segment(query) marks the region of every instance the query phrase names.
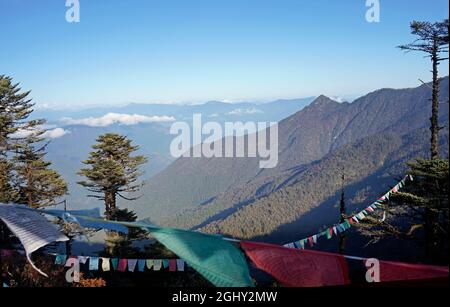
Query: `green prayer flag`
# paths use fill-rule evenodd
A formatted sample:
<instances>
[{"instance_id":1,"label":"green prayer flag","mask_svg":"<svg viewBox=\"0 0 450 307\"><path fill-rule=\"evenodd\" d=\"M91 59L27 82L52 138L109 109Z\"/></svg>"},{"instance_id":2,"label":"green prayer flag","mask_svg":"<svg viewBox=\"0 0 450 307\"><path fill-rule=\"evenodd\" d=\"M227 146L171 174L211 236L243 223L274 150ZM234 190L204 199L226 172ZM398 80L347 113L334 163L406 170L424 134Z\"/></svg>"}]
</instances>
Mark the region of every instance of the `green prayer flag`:
<instances>
[{"instance_id":1,"label":"green prayer flag","mask_svg":"<svg viewBox=\"0 0 450 307\"><path fill-rule=\"evenodd\" d=\"M327 231L326 232L327 239L331 239L332 236L331 233L330 229Z\"/></svg>"},{"instance_id":2,"label":"green prayer flag","mask_svg":"<svg viewBox=\"0 0 450 307\"><path fill-rule=\"evenodd\" d=\"M168 259L164 259L162 260L163 268L168 268L169 266L169 260Z\"/></svg>"},{"instance_id":3,"label":"green prayer flag","mask_svg":"<svg viewBox=\"0 0 450 307\"><path fill-rule=\"evenodd\" d=\"M116 270L118 266L118 258L112 258L111 261L113 269Z\"/></svg>"},{"instance_id":4,"label":"green prayer flag","mask_svg":"<svg viewBox=\"0 0 450 307\"><path fill-rule=\"evenodd\" d=\"M343 224L344 226L345 224L345 229L347 229L351 228L351 225L348 220L345 220Z\"/></svg>"},{"instance_id":5,"label":"green prayer flag","mask_svg":"<svg viewBox=\"0 0 450 307\"><path fill-rule=\"evenodd\" d=\"M254 286L253 282L250 276L246 260L241 251L231 242L224 240L222 236L218 235L205 234L197 232L169 228L147 227L148 231L161 243L174 253L207 279L216 286L221 287L245 287Z\"/></svg>"}]
</instances>

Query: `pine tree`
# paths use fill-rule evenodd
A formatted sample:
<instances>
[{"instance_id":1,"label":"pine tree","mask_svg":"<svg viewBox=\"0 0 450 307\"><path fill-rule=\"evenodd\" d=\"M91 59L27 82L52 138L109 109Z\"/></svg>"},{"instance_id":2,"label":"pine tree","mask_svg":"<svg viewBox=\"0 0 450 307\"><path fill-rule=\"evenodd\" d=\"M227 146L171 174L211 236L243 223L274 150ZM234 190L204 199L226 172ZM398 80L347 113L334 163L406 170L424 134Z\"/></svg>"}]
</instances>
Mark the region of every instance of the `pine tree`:
<instances>
[{"instance_id":1,"label":"pine tree","mask_svg":"<svg viewBox=\"0 0 450 307\"><path fill-rule=\"evenodd\" d=\"M44 159L46 152L45 153L46 144L40 146L39 143L44 140L38 136L44 132L40 131L34 133L26 138L24 144L18 149L16 154L13 159L16 173L17 187L19 195L17 203L25 204L29 207L34 208L50 206L55 205L57 199L68 193L67 184L57 172L49 168L52 164Z\"/></svg>"},{"instance_id":2,"label":"pine tree","mask_svg":"<svg viewBox=\"0 0 450 307\"><path fill-rule=\"evenodd\" d=\"M28 97L30 92L22 92L18 84L12 84L12 78L0 74L0 202L10 202L16 200L17 194L12 184L14 167L10 159L12 155L22 144L24 139L24 135L34 130L39 126L46 122L43 120L27 120L32 110L33 104Z\"/></svg>"},{"instance_id":3,"label":"pine tree","mask_svg":"<svg viewBox=\"0 0 450 307\"><path fill-rule=\"evenodd\" d=\"M134 200L138 198L126 196L125 193L133 193L138 191L141 185L136 182L141 174L138 168L148 160L143 155L132 156L133 153L139 149L139 146L133 146L127 137L112 133L108 133L97 137L97 143L91 147L95 150L90 153L89 158L82 162L90 167L80 169L79 174L87 178L87 180L78 182L81 185L93 193L87 196L96 198L104 201L106 218L112 220L118 218L115 217L117 196L127 200Z\"/></svg>"},{"instance_id":4,"label":"pine tree","mask_svg":"<svg viewBox=\"0 0 450 307\"><path fill-rule=\"evenodd\" d=\"M46 121L42 119L36 120L28 120L28 116L32 113L34 105L28 97L30 92L22 92L18 84L12 84L12 78L1 75L0 81L0 201L26 204L31 207L39 207L54 204L56 198L66 194L67 186L58 173L48 168L52 164L44 161L45 147L43 135L45 131L41 127Z\"/></svg>"},{"instance_id":5,"label":"pine tree","mask_svg":"<svg viewBox=\"0 0 450 307\"><path fill-rule=\"evenodd\" d=\"M409 44L399 46L400 49L408 51L418 51L426 53L428 58L430 57L432 64L432 78L432 114L430 119L431 123L430 129L431 131L431 159L436 159L439 157L438 138L438 134L440 129L438 121L439 101L439 84L438 67L443 60L448 60L449 33L449 20L447 19L442 22L438 22L434 23L413 21L410 26L412 34L419 37L413 42Z\"/></svg>"},{"instance_id":6,"label":"pine tree","mask_svg":"<svg viewBox=\"0 0 450 307\"><path fill-rule=\"evenodd\" d=\"M449 187L449 161L445 159L417 159L408 163L409 169L408 173L413 176L414 181L410 182L400 191L391 195L388 202L382 206L387 219L380 219L368 215L360 225L362 233L371 237L373 243L388 236L404 240L412 240L422 246L424 251L424 260L430 263L448 263L449 233L449 201L448 197Z\"/></svg>"}]
</instances>

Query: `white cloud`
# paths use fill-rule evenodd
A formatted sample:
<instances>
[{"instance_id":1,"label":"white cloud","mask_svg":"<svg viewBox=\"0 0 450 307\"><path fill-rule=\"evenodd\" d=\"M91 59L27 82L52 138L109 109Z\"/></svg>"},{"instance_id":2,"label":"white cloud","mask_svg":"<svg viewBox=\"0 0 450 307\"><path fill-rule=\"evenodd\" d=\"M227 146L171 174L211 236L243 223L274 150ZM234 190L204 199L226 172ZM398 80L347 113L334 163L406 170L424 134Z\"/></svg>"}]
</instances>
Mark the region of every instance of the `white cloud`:
<instances>
[{"instance_id":1,"label":"white cloud","mask_svg":"<svg viewBox=\"0 0 450 307\"><path fill-rule=\"evenodd\" d=\"M135 125L140 123L163 122L168 122L176 120L171 116L148 116L136 114L131 115L131 114L108 113L101 117L91 117L79 119L66 118L62 118L61 121L67 124L72 125L83 125L95 127L103 127L108 126L114 124L131 125Z\"/></svg>"},{"instance_id":2,"label":"white cloud","mask_svg":"<svg viewBox=\"0 0 450 307\"><path fill-rule=\"evenodd\" d=\"M48 130L43 133L40 137L54 139L61 137L71 132L62 128L56 128L54 129ZM41 131L46 129L46 127L42 126L40 126L40 127L32 129L27 129L29 130L22 129L17 131L9 137L18 139L23 138L30 136L37 131Z\"/></svg>"},{"instance_id":3,"label":"white cloud","mask_svg":"<svg viewBox=\"0 0 450 307\"><path fill-rule=\"evenodd\" d=\"M327 98L329 98L337 102L342 103L346 101L344 98L337 96L330 96Z\"/></svg>"},{"instance_id":4,"label":"white cloud","mask_svg":"<svg viewBox=\"0 0 450 307\"><path fill-rule=\"evenodd\" d=\"M56 129L48 130L43 134L43 137L50 138L50 139L54 139L59 138L71 132L62 128L54 128Z\"/></svg>"},{"instance_id":5,"label":"white cloud","mask_svg":"<svg viewBox=\"0 0 450 307\"><path fill-rule=\"evenodd\" d=\"M240 108L236 109L235 109L228 113L226 114L231 115L238 115L251 114L262 113L264 112L260 110L255 108L248 108L246 109Z\"/></svg>"},{"instance_id":6,"label":"white cloud","mask_svg":"<svg viewBox=\"0 0 450 307\"><path fill-rule=\"evenodd\" d=\"M35 130L29 130L21 129L10 135L10 137L14 139L18 139L25 138L31 135L34 131Z\"/></svg>"}]
</instances>

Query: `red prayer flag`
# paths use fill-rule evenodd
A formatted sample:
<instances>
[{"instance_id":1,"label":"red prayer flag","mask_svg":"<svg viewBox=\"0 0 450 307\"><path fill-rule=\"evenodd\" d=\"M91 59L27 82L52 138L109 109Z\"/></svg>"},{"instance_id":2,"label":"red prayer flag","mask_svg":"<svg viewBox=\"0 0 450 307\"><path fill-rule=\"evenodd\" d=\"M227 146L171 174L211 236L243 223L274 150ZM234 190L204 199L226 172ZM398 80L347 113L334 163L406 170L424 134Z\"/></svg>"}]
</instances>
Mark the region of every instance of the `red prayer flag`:
<instances>
[{"instance_id":1,"label":"red prayer flag","mask_svg":"<svg viewBox=\"0 0 450 307\"><path fill-rule=\"evenodd\" d=\"M124 272L126 271L127 263L127 259L120 259L118 264L117 271Z\"/></svg>"},{"instance_id":2,"label":"red prayer flag","mask_svg":"<svg viewBox=\"0 0 450 307\"><path fill-rule=\"evenodd\" d=\"M400 281L405 280L418 280L422 279L443 278L449 278L449 267L434 266L426 265L409 264L405 263L384 261L380 261L380 282Z\"/></svg>"},{"instance_id":3,"label":"red prayer flag","mask_svg":"<svg viewBox=\"0 0 450 307\"><path fill-rule=\"evenodd\" d=\"M170 259L169 262L169 271L173 271L172 272L177 270L177 264L176 259Z\"/></svg>"},{"instance_id":4,"label":"red prayer flag","mask_svg":"<svg viewBox=\"0 0 450 307\"><path fill-rule=\"evenodd\" d=\"M248 256L255 264L260 269L271 275L283 285L290 287L312 287L342 285L346 285L350 283L347 264L343 256L337 254L333 254L315 251L292 249L270 244L241 241L241 246Z\"/></svg>"}]
</instances>

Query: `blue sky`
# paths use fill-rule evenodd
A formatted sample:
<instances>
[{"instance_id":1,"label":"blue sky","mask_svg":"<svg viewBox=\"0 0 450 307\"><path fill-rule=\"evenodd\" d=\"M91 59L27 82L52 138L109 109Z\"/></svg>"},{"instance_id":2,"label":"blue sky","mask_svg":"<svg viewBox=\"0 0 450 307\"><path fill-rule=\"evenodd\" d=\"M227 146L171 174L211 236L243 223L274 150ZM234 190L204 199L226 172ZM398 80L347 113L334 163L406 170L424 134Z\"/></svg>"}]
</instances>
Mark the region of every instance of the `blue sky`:
<instances>
[{"instance_id":1,"label":"blue sky","mask_svg":"<svg viewBox=\"0 0 450 307\"><path fill-rule=\"evenodd\" d=\"M212 100L259 101L324 94L332 96L354 97L382 87L410 87L419 85L418 78L430 81L430 62L419 54L405 54L394 47L413 39L409 32L409 21L414 20L439 21L448 17L448 0L381 0L381 23L367 23L365 0L332 1L328 0L135 0L79 0L81 9L80 23L67 23L65 19L65 0L0 0L0 25L3 37L0 52L0 74L10 75L26 89L31 89L34 100L38 105L75 106L137 102L195 102ZM447 65L441 65L442 74L448 74Z\"/></svg>"}]
</instances>

